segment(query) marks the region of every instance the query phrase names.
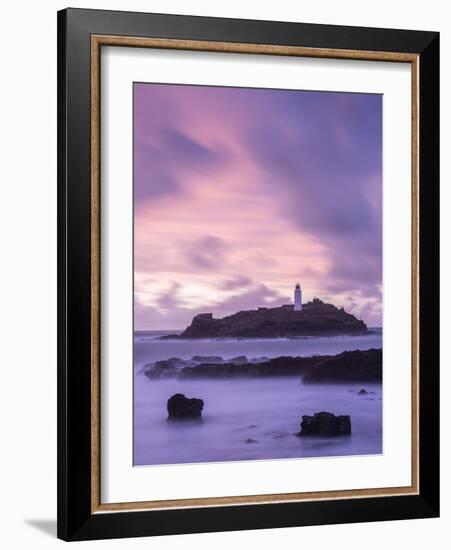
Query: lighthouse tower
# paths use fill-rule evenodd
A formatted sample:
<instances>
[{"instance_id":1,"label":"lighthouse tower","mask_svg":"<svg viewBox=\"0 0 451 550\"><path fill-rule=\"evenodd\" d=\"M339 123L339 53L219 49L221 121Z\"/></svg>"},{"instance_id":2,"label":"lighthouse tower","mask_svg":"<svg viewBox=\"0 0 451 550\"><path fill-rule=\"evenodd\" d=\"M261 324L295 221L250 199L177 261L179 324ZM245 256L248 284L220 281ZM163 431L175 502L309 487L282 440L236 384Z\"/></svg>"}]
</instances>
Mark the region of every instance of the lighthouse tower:
<instances>
[{"instance_id":1,"label":"lighthouse tower","mask_svg":"<svg viewBox=\"0 0 451 550\"><path fill-rule=\"evenodd\" d=\"M297 283L295 287L294 296L294 310L297 311L301 311L302 309L302 291L299 283Z\"/></svg>"}]
</instances>

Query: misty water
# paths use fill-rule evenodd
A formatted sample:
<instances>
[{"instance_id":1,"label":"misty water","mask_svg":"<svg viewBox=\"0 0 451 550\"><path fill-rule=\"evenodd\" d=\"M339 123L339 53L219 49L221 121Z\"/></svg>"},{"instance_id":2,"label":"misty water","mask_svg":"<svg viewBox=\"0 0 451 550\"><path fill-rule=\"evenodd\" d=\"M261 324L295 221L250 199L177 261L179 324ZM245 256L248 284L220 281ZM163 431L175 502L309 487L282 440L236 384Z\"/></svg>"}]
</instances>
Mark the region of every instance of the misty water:
<instances>
[{"instance_id":1,"label":"misty water","mask_svg":"<svg viewBox=\"0 0 451 550\"><path fill-rule=\"evenodd\" d=\"M160 333L136 333L134 347L135 360L134 387L134 465L147 465L261 459L382 454L382 384L303 384L300 377L225 379L205 380L175 379L151 380L142 373L145 364L172 357L189 359L195 355L216 355L226 359L244 354L250 359L260 357L303 356L335 354L348 350L382 348L382 330L374 330L366 336L345 336L287 339L213 340L159 340ZM293 435L299 431L302 414L310 415L320 411L351 415L352 436L306 438ZM177 392L204 400L203 421L198 423L181 423L167 422L167 399ZM363 387L369 392L366 396L356 394Z\"/></svg>"}]
</instances>

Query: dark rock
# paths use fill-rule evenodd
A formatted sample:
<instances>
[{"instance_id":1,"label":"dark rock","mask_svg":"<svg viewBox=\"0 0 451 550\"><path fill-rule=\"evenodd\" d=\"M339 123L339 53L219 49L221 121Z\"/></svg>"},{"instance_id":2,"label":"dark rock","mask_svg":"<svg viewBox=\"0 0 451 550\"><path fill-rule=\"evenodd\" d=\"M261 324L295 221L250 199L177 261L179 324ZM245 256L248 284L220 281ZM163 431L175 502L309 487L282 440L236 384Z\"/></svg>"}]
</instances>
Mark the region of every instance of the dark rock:
<instances>
[{"instance_id":1,"label":"dark rock","mask_svg":"<svg viewBox=\"0 0 451 550\"><path fill-rule=\"evenodd\" d=\"M309 336L339 334L360 334L368 332L366 324L344 310L323 302L319 298L303 305L302 311L295 311L293 305L288 305L272 308L260 308L256 310L241 311L223 318L215 319L211 313L204 313L196 315L189 326L178 336L170 336L177 338L185 339L208 338L248 338Z\"/></svg>"},{"instance_id":2,"label":"dark rock","mask_svg":"<svg viewBox=\"0 0 451 550\"><path fill-rule=\"evenodd\" d=\"M365 389L361 388L363 389L359 390L359 392L357 392L357 395L367 395L368 393Z\"/></svg>"},{"instance_id":3,"label":"dark rock","mask_svg":"<svg viewBox=\"0 0 451 550\"><path fill-rule=\"evenodd\" d=\"M245 442L246 443L257 443L258 441L254 439L250 438L247 438Z\"/></svg>"},{"instance_id":4,"label":"dark rock","mask_svg":"<svg viewBox=\"0 0 451 550\"><path fill-rule=\"evenodd\" d=\"M314 368L309 371L303 379L304 383L333 382L380 382L382 379L382 349L363 350L347 351L334 356L322 357Z\"/></svg>"},{"instance_id":5,"label":"dark rock","mask_svg":"<svg viewBox=\"0 0 451 550\"><path fill-rule=\"evenodd\" d=\"M332 413L328 412L318 412L312 416L304 415L300 426L302 430L296 435L303 436L330 436L351 435L351 420L349 415L344 415L336 416Z\"/></svg>"},{"instance_id":6,"label":"dark rock","mask_svg":"<svg viewBox=\"0 0 451 550\"><path fill-rule=\"evenodd\" d=\"M200 420L203 407L204 407L204 400L196 398L187 398L185 395L178 393L169 398L167 404L168 416L168 420L172 421L177 420Z\"/></svg>"}]
</instances>

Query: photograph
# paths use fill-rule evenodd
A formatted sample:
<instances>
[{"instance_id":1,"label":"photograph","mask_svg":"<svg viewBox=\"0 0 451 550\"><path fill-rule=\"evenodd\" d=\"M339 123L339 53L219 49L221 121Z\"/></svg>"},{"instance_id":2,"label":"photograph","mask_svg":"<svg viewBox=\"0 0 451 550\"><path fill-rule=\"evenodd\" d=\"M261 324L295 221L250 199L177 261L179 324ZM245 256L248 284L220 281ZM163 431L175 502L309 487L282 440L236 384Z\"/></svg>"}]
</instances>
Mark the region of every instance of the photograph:
<instances>
[{"instance_id":1,"label":"photograph","mask_svg":"<svg viewBox=\"0 0 451 550\"><path fill-rule=\"evenodd\" d=\"M253 88L133 82L133 321L133 463L136 467L217 462L383 455L383 411L382 150L383 94L287 89Z\"/></svg>"},{"instance_id":2,"label":"photograph","mask_svg":"<svg viewBox=\"0 0 451 550\"><path fill-rule=\"evenodd\" d=\"M111 539L260 530L281 534L282 528L341 525L354 541L358 524L439 518L440 512L440 202L440 32L431 17L398 10L400 19L380 19L343 17L343 7L330 4L330 20L323 20L323 11L281 12L269 19L261 12L214 13L209 5L189 14L182 5L176 13L107 9L63 8L57 15L57 124L38 125L49 134L57 127L57 472L57 538L67 541ZM302 532L316 543L321 528ZM21 210L9 209L22 224ZM36 200L20 203L35 208Z\"/></svg>"}]
</instances>

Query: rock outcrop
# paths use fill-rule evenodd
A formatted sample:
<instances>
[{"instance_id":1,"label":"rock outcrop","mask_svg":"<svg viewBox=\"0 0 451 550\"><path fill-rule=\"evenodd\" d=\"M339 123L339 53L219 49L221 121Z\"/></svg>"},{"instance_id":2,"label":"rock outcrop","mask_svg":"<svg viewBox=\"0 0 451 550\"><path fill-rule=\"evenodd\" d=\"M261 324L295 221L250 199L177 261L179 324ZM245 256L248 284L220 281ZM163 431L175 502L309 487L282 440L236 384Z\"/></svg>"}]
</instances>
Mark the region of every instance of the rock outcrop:
<instances>
[{"instance_id":1,"label":"rock outcrop","mask_svg":"<svg viewBox=\"0 0 451 550\"><path fill-rule=\"evenodd\" d=\"M363 351L359 350L352 351L348 351L324 359L304 377L304 383L335 382L380 382L382 379L382 349L371 349Z\"/></svg>"},{"instance_id":2,"label":"rock outcrop","mask_svg":"<svg viewBox=\"0 0 451 550\"><path fill-rule=\"evenodd\" d=\"M175 357L165 360L161 360L157 361L153 364L148 364L144 366L144 374L148 377L154 379L168 378L172 378L176 377L179 372L182 368L186 366L187 362L182 359Z\"/></svg>"},{"instance_id":3,"label":"rock outcrop","mask_svg":"<svg viewBox=\"0 0 451 550\"><path fill-rule=\"evenodd\" d=\"M332 413L328 412L318 412L312 416L306 415L302 416L301 429L297 435L304 437L305 436L324 436L328 437L332 436L351 435L351 420L349 415L342 415L336 416Z\"/></svg>"},{"instance_id":4,"label":"rock outcrop","mask_svg":"<svg viewBox=\"0 0 451 550\"><path fill-rule=\"evenodd\" d=\"M200 420L204 405L204 401L202 399L194 398L187 398L184 394L177 393L168 399L167 405L168 417L168 421L198 420Z\"/></svg>"},{"instance_id":5,"label":"rock outcrop","mask_svg":"<svg viewBox=\"0 0 451 550\"><path fill-rule=\"evenodd\" d=\"M180 370L179 378L238 378L286 376L302 376L311 370L318 362L318 357L279 357L259 363L248 362L246 363L232 363L226 362L218 364L208 363L185 367Z\"/></svg>"},{"instance_id":6,"label":"rock outcrop","mask_svg":"<svg viewBox=\"0 0 451 550\"><path fill-rule=\"evenodd\" d=\"M188 367L194 367L198 365L220 365L225 363L229 364L244 365L250 362L246 356L237 356L226 360L218 356L206 356L196 355L189 359L185 359L174 357L164 360L159 360L154 363L149 363L143 366L142 371L149 379L158 379L173 378L177 377L183 368ZM268 360L265 356L251 360L255 363L262 363Z\"/></svg>"},{"instance_id":7,"label":"rock outcrop","mask_svg":"<svg viewBox=\"0 0 451 550\"><path fill-rule=\"evenodd\" d=\"M256 310L241 311L232 315L217 319L210 313L204 313L196 315L189 326L179 335L169 335L161 338L166 339L191 339L214 338L264 338L310 336L342 334L361 334L367 332L367 327L365 323L343 309L323 302L317 298L310 302L304 304L301 311L295 311L293 305L288 305L272 308L261 307Z\"/></svg>"},{"instance_id":8,"label":"rock outcrop","mask_svg":"<svg viewBox=\"0 0 451 550\"><path fill-rule=\"evenodd\" d=\"M250 359L241 356L226 360L220 357L212 356L195 356L191 359L185 360L178 358L171 358L166 361L158 361L143 368L144 373L149 379L176 378L242 378L259 377L302 376L304 383L374 382L380 382L382 378L382 350L371 349L363 351L358 350L344 352L334 356L286 357Z\"/></svg>"}]
</instances>

